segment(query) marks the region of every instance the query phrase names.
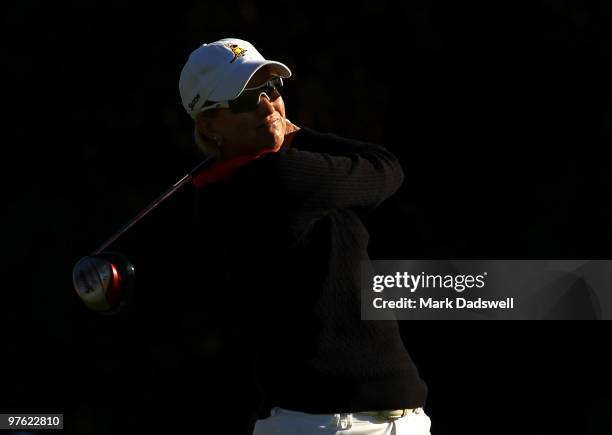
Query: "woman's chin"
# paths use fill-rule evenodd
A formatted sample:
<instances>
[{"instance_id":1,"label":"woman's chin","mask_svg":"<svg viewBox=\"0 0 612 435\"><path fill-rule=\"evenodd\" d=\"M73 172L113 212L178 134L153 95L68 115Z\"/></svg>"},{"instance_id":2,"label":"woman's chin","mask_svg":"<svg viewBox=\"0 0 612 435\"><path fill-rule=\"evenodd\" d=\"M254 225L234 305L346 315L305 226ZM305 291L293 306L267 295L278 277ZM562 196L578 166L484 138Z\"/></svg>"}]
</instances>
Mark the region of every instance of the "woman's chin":
<instances>
[{"instance_id":1,"label":"woman's chin","mask_svg":"<svg viewBox=\"0 0 612 435\"><path fill-rule=\"evenodd\" d=\"M284 136L278 131L267 131L263 136L260 143L262 144L261 149L272 149L276 151L281 148L284 141Z\"/></svg>"},{"instance_id":2,"label":"woman's chin","mask_svg":"<svg viewBox=\"0 0 612 435\"><path fill-rule=\"evenodd\" d=\"M279 150L282 146L282 143L270 143L260 148L261 151L271 151L275 152Z\"/></svg>"}]
</instances>

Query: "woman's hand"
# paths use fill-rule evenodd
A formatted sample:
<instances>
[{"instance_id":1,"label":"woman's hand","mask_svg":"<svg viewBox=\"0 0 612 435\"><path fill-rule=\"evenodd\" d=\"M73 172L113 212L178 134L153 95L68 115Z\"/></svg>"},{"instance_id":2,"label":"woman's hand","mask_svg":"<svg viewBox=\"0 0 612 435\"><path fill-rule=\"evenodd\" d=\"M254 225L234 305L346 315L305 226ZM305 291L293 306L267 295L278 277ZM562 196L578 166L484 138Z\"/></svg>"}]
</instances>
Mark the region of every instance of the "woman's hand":
<instances>
[{"instance_id":1,"label":"woman's hand","mask_svg":"<svg viewBox=\"0 0 612 435\"><path fill-rule=\"evenodd\" d=\"M300 130L300 127L299 127L292 123L287 119L285 119L285 138L282 147L290 147L291 143L296 132Z\"/></svg>"}]
</instances>

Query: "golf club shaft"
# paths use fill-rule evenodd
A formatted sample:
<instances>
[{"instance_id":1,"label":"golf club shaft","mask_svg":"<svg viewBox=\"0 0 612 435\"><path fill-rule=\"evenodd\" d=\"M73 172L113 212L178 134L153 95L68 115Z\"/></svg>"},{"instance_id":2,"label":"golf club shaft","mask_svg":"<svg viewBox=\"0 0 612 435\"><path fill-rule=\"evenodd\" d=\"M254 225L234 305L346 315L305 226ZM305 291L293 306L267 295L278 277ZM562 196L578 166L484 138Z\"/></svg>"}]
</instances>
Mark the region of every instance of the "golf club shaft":
<instances>
[{"instance_id":1,"label":"golf club shaft","mask_svg":"<svg viewBox=\"0 0 612 435\"><path fill-rule=\"evenodd\" d=\"M122 227L91 254L94 255L100 254L103 251L136 223L153 210L170 196L184 185L190 182L194 175L206 164L210 162L213 158L208 158L200 163L191 171L178 181L174 185L155 200Z\"/></svg>"}]
</instances>

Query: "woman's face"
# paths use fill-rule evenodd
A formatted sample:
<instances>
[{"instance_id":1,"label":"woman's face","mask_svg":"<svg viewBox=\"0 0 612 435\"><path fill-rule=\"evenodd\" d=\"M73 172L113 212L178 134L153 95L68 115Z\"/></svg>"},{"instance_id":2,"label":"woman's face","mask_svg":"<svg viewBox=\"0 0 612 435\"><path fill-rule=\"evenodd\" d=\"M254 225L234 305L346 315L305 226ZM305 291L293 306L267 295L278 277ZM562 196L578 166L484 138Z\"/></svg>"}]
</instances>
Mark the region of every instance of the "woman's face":
<instances>
[{"instance_id":1,"label":"woman's face","mask_svg":"<svg viewBox=\"0 0 612 435\"><path fill-rule=\"evenodd\" d=\"M272 102L264 96L261 97L258 106L252 111L240 113L235 113L228 109L216 109L217 113L211 118L202 119L198 127L202 131L209 137L220 139L220 149L222 157L226 159L243 154L249 154L266 148L276 150L282 146L285 136L285 108L283 99L279 94ZM274 76L267 67L263 67L251 78L246 87L251 88L261 85Z\"/></svg>"}]
</instances>

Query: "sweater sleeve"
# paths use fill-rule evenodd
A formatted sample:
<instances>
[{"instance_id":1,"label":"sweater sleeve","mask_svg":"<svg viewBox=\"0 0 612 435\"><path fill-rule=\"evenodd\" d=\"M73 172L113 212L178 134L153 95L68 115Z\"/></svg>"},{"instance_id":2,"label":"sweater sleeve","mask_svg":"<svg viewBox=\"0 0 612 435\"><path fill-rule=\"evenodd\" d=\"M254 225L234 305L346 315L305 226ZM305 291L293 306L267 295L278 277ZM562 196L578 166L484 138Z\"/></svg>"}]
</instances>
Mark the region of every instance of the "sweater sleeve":
<instances>
[{"instance_id":1,"label":"sweater sleeve","mask_svg":"<svg viewBox=\"0 0 612 435\"><path fill-rule=\"evenodd\" d=\"M283 203L294 211L311 215L322 215L332 210L343 209L368 210L376 207L395 192L400 186L403 180L403 173L398 159L390 152L382 146L343 138L335 135L318 133L310 129L304 128L297 132L291 147L282 149L276 153L269 153L237 171L234 178L248 193L251 198L265 196L271 197L275 204Z\"/></svg>"}]
</instances>

